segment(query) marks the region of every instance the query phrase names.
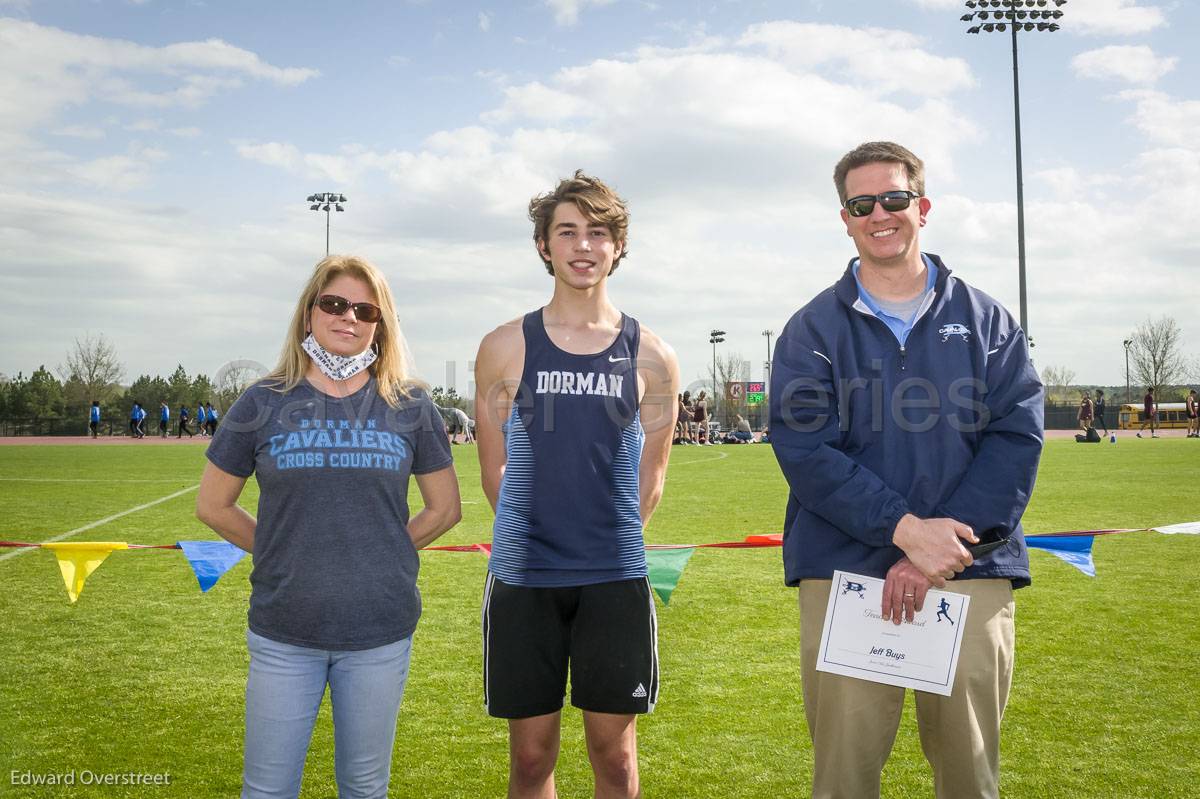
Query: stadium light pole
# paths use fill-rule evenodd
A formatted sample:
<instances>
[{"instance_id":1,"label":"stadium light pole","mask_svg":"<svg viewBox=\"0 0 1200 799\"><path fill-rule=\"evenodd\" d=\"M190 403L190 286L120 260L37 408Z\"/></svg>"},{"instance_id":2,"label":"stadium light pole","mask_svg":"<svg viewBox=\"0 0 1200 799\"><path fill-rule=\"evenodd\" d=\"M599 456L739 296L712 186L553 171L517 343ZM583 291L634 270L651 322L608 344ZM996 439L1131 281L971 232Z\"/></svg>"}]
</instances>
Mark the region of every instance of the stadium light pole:
<instances>
[{"instance_id":1,"label":"stadium light pole","mask_svg":"<svg viewBox=\"0 0 1200 799\"><path fill-rule=\"evenodd\" d=\"M718 402L717 396L718 392L718 384L716 360L716 344L724 342L726 333L724 330L712 329L710 333L709 343L713 346L713 382L714 396L713 394L714 416L716 411ZM705 431L706 440L707 442L707 431Z\"/></svg>"},{"instance_id":2,"label":"stadium light pole","mask_svg":"<svg viewBox=\"0 0 1200 799\"><path fill-rule=\"evenodd\" d=\"M771 339L774 334L773 330L768 329L762 331L762 335L766 338L766 345L767 355L764 367L764 394L769 391L769 387L771 363Z\"/></svg>"},{"instance_id":3,"label":"stadium light pole","mask_svg":"<svg viewBox=\"0 0 1200 799\"><path fill-rule=\"evenodd\" d=\"M1123 345L1125 350L1126 391L1126 396L1125 403L1128 404L1131 402L1131 391L1129 365L1129 354L1130 348L1133 343L1133 338L1128 338L1123 341Z\"/></svg>"},{"instance_id":4,"label":"stadium light pole","mask_svg":"<svg viewBox=\"0 0 1200 799\"><path fill-rule=\"evenodd\" d=\"M345 194L327 192L311 194L307 199L310 204L310 211L324 211L327 217L326 236L326 257L330 252L330 215L331 209L340 212L345 212L343 205L348 202Z\"/></svg>"},{"instance_id":5,"label":"stadium light pole","mask_svg":"<svg viewBox=\"0 0 1200 799\"><path fill-rule=\"evenodd\" d=\"M1021 134L1019 103L1018 32L1056 32L1060 26L1054 21L1063 18L1062 7L1068 0L966 0L965 5L969 11L959 19L971 24L966 33L973 34L1011 31L1012 49L1017 203L1020 324L1029 339L1027 301ZM1052 2L1054 9L1047 8Z\"/></svg>"}]
</instances>

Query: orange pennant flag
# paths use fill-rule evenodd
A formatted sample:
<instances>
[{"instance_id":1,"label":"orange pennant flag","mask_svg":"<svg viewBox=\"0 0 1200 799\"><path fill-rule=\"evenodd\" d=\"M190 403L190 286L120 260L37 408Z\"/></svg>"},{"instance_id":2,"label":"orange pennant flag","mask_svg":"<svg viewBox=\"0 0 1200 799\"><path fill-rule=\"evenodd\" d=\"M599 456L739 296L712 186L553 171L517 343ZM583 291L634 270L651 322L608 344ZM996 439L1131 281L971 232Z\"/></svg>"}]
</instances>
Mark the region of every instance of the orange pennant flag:
<instances>
[{"instance_id":1,"label":"orange pennant flag","mask_svg":"<svg viewBox=\"0 0 1200 799\"><path fill-rule=\"evenodd\" d=\"M54 551L71 603L75 603L82 592L86 580L103 562L112 551L128 549L128 544L123 542L55 542L40 545Z\"/></svg>"}]
</instances>

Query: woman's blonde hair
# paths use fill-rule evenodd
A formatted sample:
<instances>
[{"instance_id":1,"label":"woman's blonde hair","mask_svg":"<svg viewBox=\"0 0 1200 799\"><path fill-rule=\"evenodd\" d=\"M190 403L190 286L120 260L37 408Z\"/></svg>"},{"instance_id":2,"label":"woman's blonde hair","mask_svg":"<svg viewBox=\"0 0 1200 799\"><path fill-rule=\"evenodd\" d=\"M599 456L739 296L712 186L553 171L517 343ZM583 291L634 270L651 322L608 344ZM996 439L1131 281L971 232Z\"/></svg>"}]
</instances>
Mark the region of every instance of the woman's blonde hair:
<instances>
[{"instance_id":1,"label":"woman's blonde hair","mask_svg":"<svg viewBox=\"0 0 1200 799\"><path fill-rule=\"evenodd\" d=\"M289 391L301 382L312 361L301 346L311 331L310 317L318 297L333 280L344 275L359 279L366 283L381 310L381 318L376 324L372 346L379 358L368 368L376 378L379 395L393 408L409 396L414 387L425 387L411 375L412 367L402 335L392 294L383 274L366 259L349 255L330 255L317 264L297 303L277 366L264 380L271 388L284 392Z\"/></svg>"}]
</instances>

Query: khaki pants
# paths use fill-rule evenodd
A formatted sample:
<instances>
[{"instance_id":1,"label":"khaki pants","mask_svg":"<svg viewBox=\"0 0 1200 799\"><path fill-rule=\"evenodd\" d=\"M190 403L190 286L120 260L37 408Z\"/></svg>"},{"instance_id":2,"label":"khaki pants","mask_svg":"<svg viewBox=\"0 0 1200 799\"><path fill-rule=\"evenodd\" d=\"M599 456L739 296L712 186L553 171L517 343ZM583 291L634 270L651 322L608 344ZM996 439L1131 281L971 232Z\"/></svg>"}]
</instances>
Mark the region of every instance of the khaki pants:
<instances>
[{"instance_id":1,"label":"khaki pants","mask_svg":"<svg viewBox=\"0 0 1200 799\"><path fill-rule=\"evenodd\" d=\"M945 589L971 596L952 696L915 691L918 728L924 753L933 770L936 795L940 799L998 798L1000 725L1010 688L1014 658L1014 606L1011 584L1006 578L951 581ZM805 711L814 751L813 799L877 799L880 795L881 772L896 740L906 689L817 671L815 665L832 581L811 579L800 583L802 681Z\"/></svg>"}]
</instances>

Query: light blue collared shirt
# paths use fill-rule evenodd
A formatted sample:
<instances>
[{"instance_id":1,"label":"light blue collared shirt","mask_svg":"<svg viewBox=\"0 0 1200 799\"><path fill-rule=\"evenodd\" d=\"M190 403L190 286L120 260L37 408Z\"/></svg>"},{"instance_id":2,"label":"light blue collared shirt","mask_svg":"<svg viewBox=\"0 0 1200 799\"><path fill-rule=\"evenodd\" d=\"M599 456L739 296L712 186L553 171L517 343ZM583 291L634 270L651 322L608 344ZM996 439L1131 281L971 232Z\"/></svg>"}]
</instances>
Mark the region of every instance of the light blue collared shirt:
<instances>
[{"instance_id":1,"label":"light blue collared shirt","mask_svg":"<svg viewBox=\"0 0 1200 799\"><path fill-rule=\"evenodd\" d=\"M927 271L926 287L916 311L909 319L903 319L886 312L863 286L859 278L860 260L855 258L852 268L858 291L859 302L872 314L885 323L897 339L901 346L905 344L907 337L915 323L926 309L931 298L937 275L937 269L926 255L922 253L922 259Z\"/></svg>"}]
</instances>

